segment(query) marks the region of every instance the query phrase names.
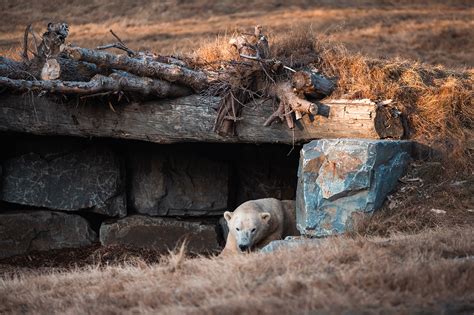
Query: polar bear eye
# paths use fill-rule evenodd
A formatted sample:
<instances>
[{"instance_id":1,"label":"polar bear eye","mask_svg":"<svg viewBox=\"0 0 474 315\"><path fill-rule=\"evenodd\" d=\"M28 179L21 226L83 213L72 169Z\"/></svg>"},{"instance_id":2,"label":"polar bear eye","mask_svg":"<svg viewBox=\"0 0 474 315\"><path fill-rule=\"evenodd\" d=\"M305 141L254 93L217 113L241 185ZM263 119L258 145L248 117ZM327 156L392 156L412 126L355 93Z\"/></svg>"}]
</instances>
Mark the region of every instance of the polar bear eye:
<instances>
[{"instance_id":1,"label":"polar bear eye","mask_svg":"<svg viewBox=\"0 0 474 315\"><path fill-rule=\"evenodd\" d=\"M256 228L253 228L251 231L252 233L256 231Z\"/></svg>"},{"instance_id":2,"label":"polar bear eye","mask_svg":"<svg viewBox=\"0 0 474 315\"><path fill-rule=\"evenodd\" d=\"M238 228L235 229L238 231L240 231L240 229Z\"/></svg>"}]
</instances>

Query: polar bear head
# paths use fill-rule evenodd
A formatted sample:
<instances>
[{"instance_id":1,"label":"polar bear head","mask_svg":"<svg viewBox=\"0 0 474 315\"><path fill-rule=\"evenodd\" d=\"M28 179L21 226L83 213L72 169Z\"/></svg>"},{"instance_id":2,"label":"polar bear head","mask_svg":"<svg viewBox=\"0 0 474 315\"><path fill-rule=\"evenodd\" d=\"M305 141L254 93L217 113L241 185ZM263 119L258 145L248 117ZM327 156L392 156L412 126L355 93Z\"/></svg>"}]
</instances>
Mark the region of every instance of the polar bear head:
<instances>
[{"instance_id":1,"label":"polar bear head","mask_svg":"<svg viewBox=\"0 0 474 315\"><path fill-rule=\"evenodd\" d=\"M257 244L267 236L271 217L270 212L262 212L257 209L255 204L246 204L244 203L232 213L227 211L223 214L228 226L230 232L235 239L240 250L243 251L247 251L252 250L253 246Z\"/></svg>"}]
</instances>

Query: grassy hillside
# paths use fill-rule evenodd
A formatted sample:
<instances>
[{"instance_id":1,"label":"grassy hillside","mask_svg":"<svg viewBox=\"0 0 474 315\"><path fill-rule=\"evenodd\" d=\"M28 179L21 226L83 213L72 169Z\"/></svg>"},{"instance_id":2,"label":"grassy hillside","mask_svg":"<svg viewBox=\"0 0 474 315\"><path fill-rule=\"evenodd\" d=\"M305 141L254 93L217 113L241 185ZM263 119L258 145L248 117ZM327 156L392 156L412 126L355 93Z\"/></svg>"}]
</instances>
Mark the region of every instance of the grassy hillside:
<instances>
[{"instance_id":1,"label":"grassy hillside","mask_svg":"<svg viewBox=\"0 0 474 315\"><path fill-rule=\"evenodd\" d=\"M321 241L318 245L313 245L266 254L254 254L225 258L186 258L181 250L161 258L160 263L150 264L139 258L129 259L127 263L113 266L95 265L89 267L64 271L34 272L21 270L0 280L0 313L14 313L83 314L134 313L157 314L347 314L470 314L474 309L474 230L468 228L438 229L411 236L400 236L389 239L356 237L352 238L341 237Z\"/></svg>"},{"instance_id":2,"label":"grassy hillside","mask_svg":"<svg viewBox=\"0 0 474 315\"><path fill-rule=\"evenodd\" d=\"M245 29L257 24L264 25L270 32L270 36L284 33L297 24L311 28L314 33L327 35L344 44L352 51L358 51L370 57L399 57L422 61L434 65L440 64L451 67L473 67L474 33L474 4L468 0L449 1L427 0L414 1L376 0L341 0L333 1L325 0L311 1L307 0L235 1L212 1L206 0L184 1L175 0L165 1L142 0L136 1L117 0L107 1L90 0L78 1L74 0L56 5L47 0L27 1L3 0L0 4L4 23L0 23L0 54L10 51L12 47L18 46L26 25L32 23L39 32L50 21L67 21L71 27L70 40L79 45L92 47L112 41L108 29L113 29L133 48L145 48L164 53L189 52L199 47L206 41L213 41L216 35L231 32L236 29Z\"/></svg>"}]
</instances>

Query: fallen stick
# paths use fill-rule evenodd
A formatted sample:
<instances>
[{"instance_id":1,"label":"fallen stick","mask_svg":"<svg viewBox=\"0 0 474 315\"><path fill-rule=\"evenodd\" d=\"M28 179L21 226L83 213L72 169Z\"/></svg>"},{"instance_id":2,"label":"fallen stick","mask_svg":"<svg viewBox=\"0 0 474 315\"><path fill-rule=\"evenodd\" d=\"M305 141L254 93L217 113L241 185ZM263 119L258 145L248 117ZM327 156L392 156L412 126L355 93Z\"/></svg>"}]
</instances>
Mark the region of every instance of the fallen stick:
<instances>
[{"instance_id":1,"label":"fallen stick","mask_svg":"<svg viewBox=\"0 0 474 315\"><path fill-rule=\"evenodd\" d=\"M76 47L66 47L65 50L71 57L76 60L90 62L96 64L100 67L111 69L123 70L134 74L140 76L155 78L159 78L170 82L174 82L189 86L196 92L201 91L208 86L207 76L204 72L192 70L187 68L172 64L167 64L155 61L151 61L143 59L132 58L126 55L116 55L105 52Z\"/></svg>"},{"instance_id":2,"label":"fallen stick","mask_svg":"<svg viewBox=\"0 0 474 315\"><path fill-rule=\"evenodd\" d=\"M8 88L15 91L22 92L34 90L46 91L52 93L69 94L84 95L88 95L106 92L118 92L122 91L135 92L145 95L151 95L162 98L169 97L179 97L189 95L193 92L189 88L167 82L160 80L155 80L148 78L142 78L130 75L126 76L115 73L109 77L101 75L96 75L91 81L87 82L52 80L42 81L20 80L11 79L6 77L0 77L0 86Z\"/></svg>"},{"instance_id":3,"label":"fallen stick","mask_svg":"<svg viewBox=\"0 0 474 315\"><path fill-rule=\"evenodd\" d=\"M128 56L131 57L135 57L137 53L131 49L127 47L125 43L124 43L119 36L114 33L112 29L109 30L112 35L112 36L116 38L118 42L106 45L98 46L97 48L98 50L102 50L106 49L113 48L119 49L124 51L127 52Z\"/></svg>"}]
</instances>

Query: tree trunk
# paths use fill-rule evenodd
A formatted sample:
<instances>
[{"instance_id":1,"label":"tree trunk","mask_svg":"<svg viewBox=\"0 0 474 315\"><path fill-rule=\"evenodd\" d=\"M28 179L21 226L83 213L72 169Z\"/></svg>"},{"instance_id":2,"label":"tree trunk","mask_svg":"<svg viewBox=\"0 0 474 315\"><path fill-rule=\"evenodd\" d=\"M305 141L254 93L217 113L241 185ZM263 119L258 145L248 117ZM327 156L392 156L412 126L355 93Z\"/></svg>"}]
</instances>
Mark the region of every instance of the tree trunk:
<instances>
[{"instance_id":1,"label":"tree trunk","mask_svg":"<svg viewBox=\"0 0 474 315\"><path fill-rule=\"evenodd\" d=\"M400 139L404 133L399 115L386 115L390 105L381 106L366 100L350 101L346 100L330 101L318 104L321 116L306 115L295 123L295 128L291 131L285 124L275 123L268 127L263 126L264 122L275 110L269 102L254 106L250 104L242 108L241 121L236 125L237 137L224 137L213 132L217 104L221 98L193 95L177 99L114 105L115 111L110 110L108 104L89 101L79 103L73 100L69 103L62 104L51 101L44 97L4 95L0 99L0 131L24 132L42 135L62 135L86 137L103 137L141 140L158 143L190 142L272 143L298 144L321 138L366 138L370 139L389 138ZM386 126L400 126L395 128Z\"/></svg>"}]
</instances>

